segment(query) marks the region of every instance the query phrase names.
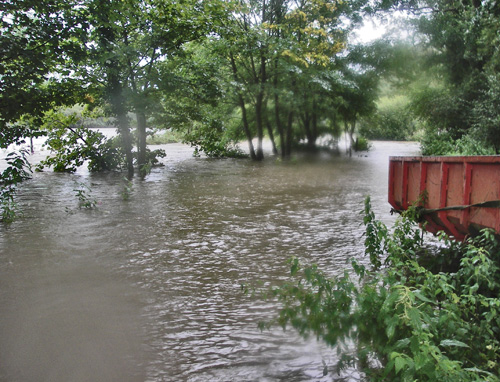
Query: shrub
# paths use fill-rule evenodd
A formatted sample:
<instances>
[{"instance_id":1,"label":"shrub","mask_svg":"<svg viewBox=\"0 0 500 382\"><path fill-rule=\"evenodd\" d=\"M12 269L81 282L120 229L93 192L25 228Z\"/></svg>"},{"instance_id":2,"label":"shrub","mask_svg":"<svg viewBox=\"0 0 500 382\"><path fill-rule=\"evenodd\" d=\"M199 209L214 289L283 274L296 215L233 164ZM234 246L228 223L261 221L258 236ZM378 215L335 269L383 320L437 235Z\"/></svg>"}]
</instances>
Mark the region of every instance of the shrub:
<instances>
[{"instance_id":1,"label":"shrub","mask_svg":"<svg viewBox=\"0 0 500 382\"><path fill-rule=\"evenodd\" d=\"M446 132L440 132L435 129L428 129L421 140L421 149L422 155L494 155L495 151L492 147L488 147L485 145L478 139L474 137L473 132L465 135L458 139L454 139L450 133Z\"/></svg>"},{"instance_id":2,"label":"shrub","mask_svg":"<svg viewBox=\"0 0 500 382\"><path fill-rule=\"evenodd\" d=\"M385 100L380 104L377 111L369 117L363 119L360 125L360 133L369 139L402 141L412 139L417 129L417 124L413 115L407 106L405 99L397 98L391 101Z\"/></svg>"},{"instance_id":3,"label":"shrub","mask_svg":"<svg viewBox=\"0 0 500 382\"><path fill-rule=\"evenodd\" d=\"M327 277L314 265L302 267L297 258L291 259L291 281L270 291L283 304L276 322L284 327L290 325L306 336L311 332L331 346L338 346L343 355L338 367L357 365L371 381L499 381L500 369L500 247L494 234L484 230L480 236L463 243L452 242L443 235L441 246L426 246L422 232L415 224L410 211L398 220L392 232L382 223L376 220L367 197L364 214L366 254L370 257L370 266L365 266L353 260L351 273L346 271L343 276L333 279ZM354 353L348 350L352 341L355 345Z\"/></svg>"}]
</instances>

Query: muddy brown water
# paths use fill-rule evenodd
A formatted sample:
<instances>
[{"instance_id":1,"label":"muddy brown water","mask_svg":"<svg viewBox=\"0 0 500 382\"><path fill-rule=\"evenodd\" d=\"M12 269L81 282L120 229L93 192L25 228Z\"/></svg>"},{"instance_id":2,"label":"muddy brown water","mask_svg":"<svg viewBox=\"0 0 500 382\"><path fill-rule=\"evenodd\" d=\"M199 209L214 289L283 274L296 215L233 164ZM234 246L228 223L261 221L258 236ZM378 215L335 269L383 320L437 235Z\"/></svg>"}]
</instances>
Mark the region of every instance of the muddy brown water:
<instances>
[{"instance_id":1,"label":"muddy brown water","mask_svg":"<svg viewBox=\"0 0 500 382\"><path fill-rule=\"evenodd\" d=\"M337 353L313 338L302 339L291 329L276 328L262 332L257 328L257 322L272 318L277 312L276 304L242 294L241 283L275 285L288 278L287 259L295 255L307 263L316 263L331 276L344 272L351 257L363 257L361 210L365 196L370 194L376 214L387 223L392 222L387 201L388 155L415 155L419 150L414 143L375 142L371 152L350 158L336 155L302 156L286 163L270 157L260 164L245 160L193 158L189 146L166 145L165 166L154 170L144 181L136 179L128 186L121 174L89 174L83 170L73 174L37 173L19 188L18 203L24 214L10 225L0 227L0 381L319 381L356 380L356 370L340 376L333 372ZM98 203L94 210L79 209L75 190L83 189L84 185L90 187L90 199ZM323 377L324 364L330 372Z\"/></svg>"}]
</instances>

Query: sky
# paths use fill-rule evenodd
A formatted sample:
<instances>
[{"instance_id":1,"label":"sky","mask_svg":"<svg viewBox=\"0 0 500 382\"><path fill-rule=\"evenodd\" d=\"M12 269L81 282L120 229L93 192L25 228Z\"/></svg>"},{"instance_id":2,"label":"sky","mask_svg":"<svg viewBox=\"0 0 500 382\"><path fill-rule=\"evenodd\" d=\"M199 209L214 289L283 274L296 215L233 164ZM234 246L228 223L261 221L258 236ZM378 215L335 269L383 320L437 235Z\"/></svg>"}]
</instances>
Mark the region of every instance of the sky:
<instances>
[{"instance_id":1,"label":"sky","mask_svg":"<svg viewBox=\"0 0 500 382\"><path fill-rule=\"evenodd\" d=\"M351 41L355 43L362 43L364 44L372 42L377 39L381 38L384 34L390 31L390 29L397 27L400 21L409 17L405 14L399 12L392 15L392 19L383 23L379 18L371 18L367 17L364 21L362 26L352 32ZM398 29L397 35L400 37L408 36L408 30Z\"/></svg>"},{"instance_id":2,"label":"sky","mask_svg":"<svg viewBox=\"0 0 500 382\"><path fill-rule=\"evenodd\" d=\"M373 41L383 36L386 31L386 26L381 24L379 20L373 19L368 19L364 21L363 26L353 32L353 41L361 43L368 43Z\"/></svg>"}]
</instances>

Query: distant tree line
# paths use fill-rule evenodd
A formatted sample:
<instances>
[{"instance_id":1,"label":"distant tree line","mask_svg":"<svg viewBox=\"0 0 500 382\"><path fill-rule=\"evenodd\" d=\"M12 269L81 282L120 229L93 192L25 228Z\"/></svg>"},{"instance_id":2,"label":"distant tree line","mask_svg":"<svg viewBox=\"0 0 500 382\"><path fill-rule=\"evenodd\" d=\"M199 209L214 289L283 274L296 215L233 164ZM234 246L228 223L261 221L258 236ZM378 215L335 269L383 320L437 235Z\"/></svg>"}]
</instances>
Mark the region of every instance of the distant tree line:
<instances>
[{"instance_id":1,"label":"distant tree line","mask_svg":"<svg viewBox=\"0 0 500 382\"><path fill-rule=\"evenodd\" d=\"M500 54L498 48L500 41L500 4L496 1L456 1L427 0L423 1L393 1L381 2L382 9L405 11L409 17L409 25L414 32L412 42L390 41L386 44L378 42L380 57L388 57L385 63L390 71L383 81L388 85L383 88L385 99L376 113L372 114L364 127L364 134L375 136L380 133L385 138L405 139L414 136L415 130L420 130L423 155L433 155L460 154L464 155L500 153L500 74ZM406 103L388 101L395 94L406 99ZM401 126L398 130L386 128L392 124Z\"/></svg>"}]
</instances>

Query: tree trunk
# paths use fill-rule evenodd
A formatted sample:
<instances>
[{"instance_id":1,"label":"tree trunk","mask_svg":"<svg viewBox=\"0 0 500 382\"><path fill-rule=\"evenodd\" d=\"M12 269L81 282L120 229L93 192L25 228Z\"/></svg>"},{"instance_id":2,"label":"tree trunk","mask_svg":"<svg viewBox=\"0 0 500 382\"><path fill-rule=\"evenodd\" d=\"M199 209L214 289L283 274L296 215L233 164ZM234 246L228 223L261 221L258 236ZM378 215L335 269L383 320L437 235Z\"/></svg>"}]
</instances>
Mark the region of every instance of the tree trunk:
<instances>
[{"instance_id":1,"label":"tree trunk","mask_svg":"<svg viewBox=\"0 0 500 382\"><path fill-rule=\"evenodd\" d=\"M125 153L126 161L127 175L130 180L134 175L134 171L132 149L132 141L130 133L129 119L125 111L117 115L118 127L121 136L122 142L122 147Z\"/></svg>"},{"instance_id":2,"label":"tree trunk","mask_svg":"<svg viewBox=\"0 0 500 382\"><path fill-rule=\"evenodd\" d=\"M264 130L263 125L263 116L264 96L265 92L264 85L267 80L266 67L266 58L263 51L263 48L261 48L260 53L260 64L259 75L255 77L256 81L259 85L259 90L256 99L255 111L256 113L256 122L258 142L257 153L257 159L261 161L264 157L262 145L263 141ZM263 4L263 19L265 15L265 1Z\"/></svg>"},{"instance_id":3,"label":"tree trunk","mask_svg":"<svg viewBox=\"0 0 500 382\"><path fill-rule=\"evenodd\" d=\"M286 153L285 136L284 129L281 121L280 112L280 107L278 91L277 92L278 86L278 61L276 58L275 63L275 73L273 81L274 93L274 108L276 125L279 135L280 139L281 153L282 158L286 157L285 151Z\"/></svg>"},{"instance_id":4,"label":"tree trunk","mask_svg":"<svg viewBox=\"0 0 500 382\"><path fill-rule=\"evenodd\" d=\"M353 118L352 122L351 120L351 125L349 131L349 135L351 147L354 149L356 149L356 142L354 139L354 134L356 126L356 118Z\"/></svg>"},{"instance_id":5,"label":"tree trunk","mask_svg":"<svg viewBox=\"0 0 500 382\"><path fill-rule=\"evenodd\" d=\"M138 143L137 141L138 155L137 162L139 170L142 176L143 169L146 164L147 159L146 154L147 149L146 138L146 130L147 124L146 115L143 110L136 111Z\"/></svg>"},{"instance_id":6,"label":"tree trunk","mask_svg":"<svg viewBox=\"0 0 500 382\"><path fill-rule=\"evenodd\" d=\"M273 130L271 124L267 115L267 112L266 115L266 125L269 137L271 141L273 155L277 155L278 153L278 152L275 141Z\"/></svg>"},{"instance_id":7,"label":"tree trunk","mask_svg":"<svg viewBox=\"0 0 500 382\"><path fill-rule=\"evenodd\" d=\"M263 142L263 118L262 114L263 98L263 91L259 91L258 95L257 95L255 111L256 113L256 118L257 134L258 142L256 156L256 160L262 160L264 157L262 144Z\"/></svg>"},{"instance_id":8,"label":"tree trunk","mask_svg":"<svg viewBox=\"0 0 500 382\"><path fill-rule=\"evenodd\" d=\"M349 136L349 145L348 149L346 146L346 154L348 154L350 158L352 155L353 143L353 139L350 126L349 125L348 121L344 121L344 125L345 133L346 134ZM347 146L347 141L346 144Z\"/></svg>"},{"instance_id":9,"label":"tree trunk","mask_svg":"<svg viewBox=\"0 0 500 382\"><path fill-rule=\"evenodd\" d=\"M238 100L242 113L242 120L245 134L247 138L249 149L250 157L254 160L258 159L256 155L252 140L253 140L248 121L245 103L242 93L238 90ZM234 57L231 51L230 56L231 67L233 72L233 76L236 82L238 82L238 74L236 65Z\"/></svg>"},{"instance_id":10,"label":"tree trunk","mask_svg":"<svg viewBox=\"0 0 500 382\"><path fill-rule=\"evenodd\" d=\"M132 178L134 174L133 158L132 151L132 141L130 133L130 129L129 120L127 114L127 110L125 106L125 101L123 95L123 88L116 73L116 69L112 68L108 76L109 80L112 110L116 118L117 128L121 136L122 148L125 154L128 177Z\"/></svg>"},{"instance_id":11,"label":"tree trunk","mask_svg":"<svg viewBox=\"0 0 500 382\"><path fill-rule=\"evenodd\" d=\"M254 147L252 134L251 134L249 125L247 115L245 103L242 95L240 93L239 95L239 99L240 107L242 111L242 120L249 147L250 156L252 160L257 160L257 156Z\"/></svg>"},{"instance_id":12,"label":"tree trunk","mask_svg":"<svg viewBox=\"0 0 500 382\"><path fill-rule=\"evenodd\" d=\"M292 139L292 130L294 114L293 111L289 111L288 116L288 121L286 129L286 137L285 142L286 140L285 147L285 156L288 157L291 155Z\"/></svg>"},{"instance_id":13,"label":"tree trunk","mask_svg":"<svg viewBox=\"0 0 500 382\"><path fill-rule=\"evenodd\" d=\"M127 171L129 179L133 177L134 173L132 150L132 142L130 134L130 129L125 100L123 93L123 85L120 70L120 65L116 55L113 55L105 61L104 65L107 81L107 94L111 106L112 112L116 119L117 129L121 137L122 144L122 148L125 154ZM109 26L102 26L98 28L99 38L99 42L103 50L107 52L113 52L115 42L117 37L114 29ZM109 14L105 12L99 16L105 21L109 21ZM106 5L106 1L101 1L99 5ZM111 10L104 6L104 9L111 13Z\"/></svg>"},{"instance_id":14,"label":"tree trunk","mask_svg":"<svg viewBox=\"0 0 500 382\"><path fill-rule=\"evenodd\" d=\"M311 150L315 149L316 140L316 136L314 133L314 115L311 117L309 113L307 112L301 117L303 124L307 140L307 148Z\"/></svg>"},{"instance_id":15,"label":"tree trunk","mask_svg":"<svg viewBox=\"0 0 500 382\"><path fill-rule=\"evenodd\" d=\"M313 111L311 123L312 124L311 128L312 132L311 142L309 142L309 144L312 149L316 149L316 141L318 137L317 117L317 113ZM314 107L315 109L315 105L314 103Z\"/></svg>"}]
</instances>

